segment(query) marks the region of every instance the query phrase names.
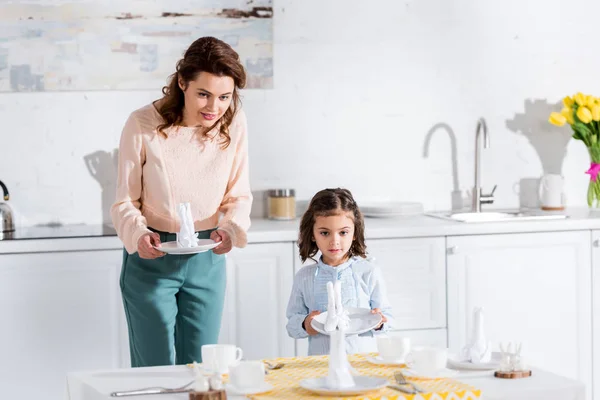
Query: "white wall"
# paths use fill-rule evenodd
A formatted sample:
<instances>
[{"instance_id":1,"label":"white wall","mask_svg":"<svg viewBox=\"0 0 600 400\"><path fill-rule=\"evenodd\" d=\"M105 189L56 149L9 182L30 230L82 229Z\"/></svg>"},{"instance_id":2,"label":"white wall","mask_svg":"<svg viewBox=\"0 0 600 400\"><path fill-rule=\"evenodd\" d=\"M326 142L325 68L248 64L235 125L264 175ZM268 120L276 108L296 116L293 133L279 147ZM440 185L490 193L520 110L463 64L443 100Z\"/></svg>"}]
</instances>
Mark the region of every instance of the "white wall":
<instances>
[{"instance_id":1,"label":"white wall","mask_svg":"<svg viewBox=\"0 0 600 400\"><path fill-rule=\"evenodd\" d=\"M497 206L519 206L518 183L521 179L539 177L543 170L562 173L566 176L569 205L585 205L588 159L582 142L567 142L570 132L553 130L546 122L548 113L562 96L579 90L600 96L600 56L597 50L599 3L582 0L418 0L359 1L355 0L275 0L274 41L275 90L246 90L243 100L250 124L251 182L255 191L275 187L296 187L299 199L307 199L319 189L332 186L347 186L361 199L380 197L422 201L427 209L449 209L454 188L450 131L456 142L456 179L459 190L469 189L473 183L474 134L477 117L487 118L492 147L483 153L483 183L486 190L497 184ZM11 203L20 215L19 223L26 225L51 222L74 223L100 223L112 198L114 167L110 154L117 146L121 128L129 112L158 97L159 90L148 92L0 93L0 178L11 189ZM94 153L100 164L98 181L88 170L83 158ZM428 134L432 134L426 158L423 150ZM526 129L527 136L508 128Z\"/></svg>"}]
</instances>

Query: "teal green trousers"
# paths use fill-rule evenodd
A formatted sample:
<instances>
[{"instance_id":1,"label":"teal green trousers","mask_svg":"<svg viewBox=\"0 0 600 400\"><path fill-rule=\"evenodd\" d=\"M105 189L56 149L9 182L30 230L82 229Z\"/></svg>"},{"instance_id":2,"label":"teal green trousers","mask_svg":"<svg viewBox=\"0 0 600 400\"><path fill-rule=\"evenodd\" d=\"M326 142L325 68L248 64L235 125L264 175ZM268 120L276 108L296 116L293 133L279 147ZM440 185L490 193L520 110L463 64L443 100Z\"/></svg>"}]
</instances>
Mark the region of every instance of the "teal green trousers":
<instances>
[{"instance_id":1,"label":"teal green trousers","mask_svg":"<svg viewBox=\"0 0 600 400\"><path fill-rule=\"evenodd\" d=\"M155 259L141 259L137 253L129 254L124 250L120 283L126 317L128 324L131 366L136 367L190 363L194 361L201 362L201 345L217 343L221 323L226 283L226 267L224 255L216 255L211 251L189 255L168 255ZM162 242L177 240L175 234L158 233ZM209 238L211 230L199 232L199 238Z\"/></svg>"}]
</instances>

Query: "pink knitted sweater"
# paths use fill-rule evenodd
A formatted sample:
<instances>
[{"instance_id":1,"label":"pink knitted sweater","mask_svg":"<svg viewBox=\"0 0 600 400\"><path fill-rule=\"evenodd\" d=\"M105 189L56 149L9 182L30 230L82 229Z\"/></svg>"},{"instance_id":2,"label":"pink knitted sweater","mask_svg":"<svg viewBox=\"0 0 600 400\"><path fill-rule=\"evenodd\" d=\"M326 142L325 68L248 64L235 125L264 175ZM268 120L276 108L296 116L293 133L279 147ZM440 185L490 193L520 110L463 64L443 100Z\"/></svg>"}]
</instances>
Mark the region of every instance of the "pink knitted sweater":
<instances>
[{"instance_id":1,"label":"pink knitted sweater","mask_svg":"<svg viewBox=\"0 0 600 400\"><path fill-rule=\"evenodd\" d=\"M211 131L208 138L203 138L195 127L172 127L165 130L167 138L158 133L157 127L163 120L154 105L150 104L132 113L125 124L120 141L116 201L111 209L112 220L119 237L130 254L136 252L139 238L149 231L148 226L161 231L174 233L179 231L179 219L177 213L177 204L184 202L191 203L195 229L199 231L217 227L229 233L235 247L244 247L246 243L246 232L250 225L250 213L252 198L249 182L248 165L247 124L244 112L239 109L229 128L231 143L225 150L221 148L217 128Z\"/></svg>"}]
</instances>

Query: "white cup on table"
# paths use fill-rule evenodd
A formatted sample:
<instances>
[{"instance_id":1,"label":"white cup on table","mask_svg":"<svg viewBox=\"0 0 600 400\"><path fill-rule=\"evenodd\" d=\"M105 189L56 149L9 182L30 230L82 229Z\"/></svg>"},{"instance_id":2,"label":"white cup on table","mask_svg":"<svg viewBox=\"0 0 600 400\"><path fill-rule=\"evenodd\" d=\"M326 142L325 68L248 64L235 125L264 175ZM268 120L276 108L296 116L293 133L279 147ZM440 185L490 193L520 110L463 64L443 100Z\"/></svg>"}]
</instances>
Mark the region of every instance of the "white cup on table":
<instances>
[{"instance_id":1,"label":"white cup on table","mask_svg":"<svg viewBox=\"0 0 600 400\"><path fill-rule=\"evenodd\" d=\"M204 369L211 372L226 373L231 365L239 363L243 357L243 353L242 349L234 345L224 344L213 344L209 345L204 345L201 347L202 363Z\"/></svg>"},{"instance_id":2,"label":"white cup on table","mask_svg":"<svg viewBox=\"0 0 600 400\"><path fill-rule=\"evenodd\" d=\"M411 349L411 342L409 337L379 336L377 338L377 349L381 360L393 362L394 361L403 362Z\"/></svg>"},{"instance_id":3,"label":"white cup on table","mask_svg":"<svg viewBox=\"0 0 600 400\"><path fill-rule=\"evenodd\" d=\"M415 348L407 355L407 362L410 368L421 373L434 373L442 370L447 367L448 355L447 349L424 346L420 346Z\"/></svg>"},{"instance_id":4,"label":"white cup on table","mask_svg":"<svg viewBox=\"0 0 600 400\"><path fill-rule=\"evenodd\" d=\"M265 367L262 361L242 361L237 364L230 366L229 371L229 376L230 382L236 389L243 390L254 389L262 386L265 382Z\"/></svg>"}]
</instances>

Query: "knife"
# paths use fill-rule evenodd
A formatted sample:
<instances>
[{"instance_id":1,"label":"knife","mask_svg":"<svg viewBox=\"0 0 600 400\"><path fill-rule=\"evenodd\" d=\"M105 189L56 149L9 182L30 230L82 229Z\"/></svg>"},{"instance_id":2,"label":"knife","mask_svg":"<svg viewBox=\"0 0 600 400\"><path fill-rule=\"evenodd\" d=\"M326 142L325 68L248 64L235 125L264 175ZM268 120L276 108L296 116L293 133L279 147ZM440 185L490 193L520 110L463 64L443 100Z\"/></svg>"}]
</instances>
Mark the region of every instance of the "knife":
<instances>
[{"instance_id":1,"label":"knife","mask_svg":"<svg viewBox=\"0 0 600 400\"><path fill-rule=\"evenodd\" d=\"M125 391L112 392L109 396L114 397L137 396L140 395L163 394L178 393L183 393L188 392L192 389L190 387L194 382L193 380L187 384L183 386L175 388L154 387Z\"/></svg>"},{"instance_id":2,"label":"knife","mask_svg":"<svg viewBox=\"0 0 600 400\"><path fill-rule=\"evenodd\" d=\"M388 384L387 387L403 392L409 394L415 394L417 393L414 389L403 386L396 384Z\"/></svg>"},{"instance_id":3,"label":"knife","mask_svg":"<svg viewBox=\"0 0 600 400\"><path fill-rule=\"evenodd\" d=\"M116 392L111 393L111 397L120 397L133 396L144 395L159 394L182 393L189 392L191 389L145 389L141 390L136 390Z\"/></svg>"}]
</instances>

